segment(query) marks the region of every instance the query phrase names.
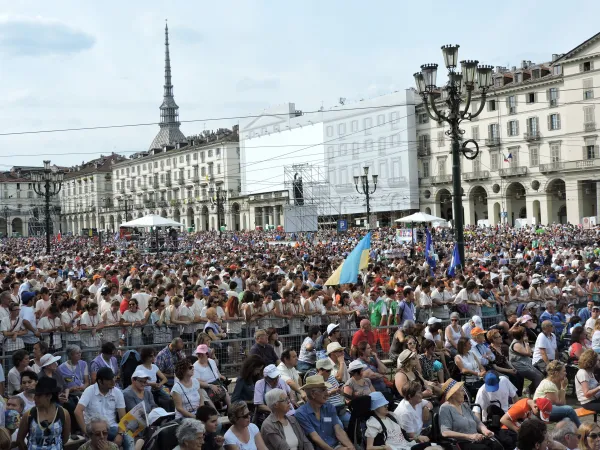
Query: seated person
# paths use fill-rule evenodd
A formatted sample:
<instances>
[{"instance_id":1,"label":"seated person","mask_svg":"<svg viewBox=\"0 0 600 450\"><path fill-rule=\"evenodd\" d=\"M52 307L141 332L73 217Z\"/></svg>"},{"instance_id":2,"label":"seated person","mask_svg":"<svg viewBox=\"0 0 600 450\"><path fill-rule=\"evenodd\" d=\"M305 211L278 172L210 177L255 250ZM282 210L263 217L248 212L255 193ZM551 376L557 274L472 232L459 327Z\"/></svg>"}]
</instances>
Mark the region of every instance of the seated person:
<instances>
[{"instance_id":1,"label":"seated person","mask_svg":"<svg viewBox=\"0 0 600 450\"><path fill-rule=\"evenodd\" d=\"M271 413L264 421L261 427L261 434L268 449L300 449L312 450L313 447L296 418L287 414L291 406L287 394L281 390L276 388L269 391L266 395L266 401Z\"/></svg>"},{"instance_id":2,"label":"seated person","mask_svg":"<svg viewBox=\"0 0 600 450\"><path fill-rule=\"evenodd\" d=\"M533 416L537 417L544 422L548 422L551 413L552 407L550 400L543 398L538 398L536 401L528 398L523 398L511 406L501 419L502 427L499 433L498 438L505 447L514 448L517 441L517 434L522 423Z\"/></svg>"},{"instance_id":3,"label":"seated person","mask_svg":"<svg viewBox=\"0 0 600 450\"><path fill-rule=\"evenodd\" d=\"M273 389L278 388L284 391L291 398L291 390L285 381L282 380L276 366L272 364L264 368L263 372L264 378L258 381L255 386L254 395L254 404L258 410L267 413L267 416L271 412L266 403L265 398L266 393ZM288 412L288 415L294 415L296 409L292 406Z\"/></svg>"},{"instance_id":4,"label":"seated person","mask_svg":"<svg viewBox=\"0 0 600 450\"><path fill-rule=\"evenodd\" d=\"M126 411L129 411L142 402L144 402L146 412L149 413L152 409L157 408L152 392L148 385L149 376L147 372L142 369L138 366L132 375L132 383L127 388L123 390L123 395L125 402Z\"/></svg>"},{"instance_id":5,"label":"seated person","mask_svg":"<svg viewBox=\"0 0 600 450\"><path fill-rule=\"evenodd\" d=\"M488 418L487 411L490 405L499 403L500 408L506 413L508 410L510 400L514 403L518 400L516 387L510 381L507 377L501 377L495 372L491 371L486 373L484 380L484 385L480 387L477 393L473 410L477 418L485 422Z\"/></svg>"},{"instance_id":6,"label":"seated person","mask_svg":"<svg viewBox=\"0 0 600 450\"><path fill-rule=\"evenodd\" d=\"M177 441L179 445L174 449L178 450L196 450L204 445L204 439L205 427L199 420L188 418L182 420L176 432Z\"/></svg>"},{"instance_id":7,"label":"seated person","mask_svg":"<svg viewBox=\"0 0 600 450\"><path fill-rule=\"evenodd\" d=\"M400 425L402 429L410 439L420 443L427 442L430 440L425 436L421 436L424 425L430 421L433 406L431 402L423 398L421 384L415 381L410 381L404 385L401 394L404 397L395 410L394 413L399 420Z\"/></svg>"},{"instance_id":8,"label":"seated person","mask_svg":"<svg viewBox=\"0 0 600 450\"><path fill-rule=\"evenodd\" d=\"M204 443L201 450L218 450L223 447L224 439L222 435L217 434L220 427L218 411L211 406L205 405L200 406L196 412L196 419L202 422L205 428Z\"/></svg>"},{"instance_id":9,"label":"seated person","mask_svg":"<svg viewBox=\"0 0 600 450\"><path fill-rule=\"evenodd\" d=\"M105 418L97 416L91 419L86 428L86 433L90 441L85 442L78 450L117 450L120 448L113 442L108 441L109 428L108 423Z\"/></svg>"},{"instance_id":10,"label":"seated person","mask_svg":"<svg viewBox=\"0 0 600 450\"><path fill-rule=\"evenodd\" d=\"M326 358L317 361L316 365L318 375L321 375L326 382L332 386L328 391L328 397L327 402L333 405L336 409L338 416L341 420L345 429L348 425L350 420L350 414L346 407L346 403L342 395L343 389L343 385L340 385L337 380L332 374L332 372L334 365L330 358Z\"/></svg>"},{"instance_id":11,"label":"seated person","mask_svg":"<svg viewBox=\"0 0 600 450\"><path fill-rule=\"evenodd\" d=\"M327 402L328 391L332 386L324 381L323 377L319 375L315 375L306 378L306 382L302 389L306 392L307 398L307 402L298 409L295 417L311 440L315 448L322 450L329 450L342 446L349 450L355 450L355 447L344 430L341 422L333 405ZM319 419L316 415L317 410L319 413Z\"/></svg>"}]
</instances>

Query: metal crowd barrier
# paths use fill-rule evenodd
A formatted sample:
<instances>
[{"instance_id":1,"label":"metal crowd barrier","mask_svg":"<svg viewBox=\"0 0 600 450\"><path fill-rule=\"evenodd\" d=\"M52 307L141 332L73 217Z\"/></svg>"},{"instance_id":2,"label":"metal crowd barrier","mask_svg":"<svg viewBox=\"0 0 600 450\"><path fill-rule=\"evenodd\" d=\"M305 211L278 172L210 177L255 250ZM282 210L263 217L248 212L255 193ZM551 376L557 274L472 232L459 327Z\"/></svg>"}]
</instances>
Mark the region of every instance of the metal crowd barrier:
<instances>
[{"instance_id":1,"label":"metal crowd barrier","mask_svg":"<svg viewBox=\"0 0 600 450\"><path fill-rule=\"evenodd\" d=\"M89 363L99 354L103 342L115 342L118 352L116 356L120 363L121 356L128 350L139 350L144 346L153 347L157 353L171 342L173 338L180 337L184 340L184 354L194 355L197 344L197 333L192 334L181 332L186 330L179 325L159 328L149 325L142 327L133 327L106 329L97 333L94 341L91 331L81 331L76 334L68 332L42 334L41 339L48 341L60 334L61 347L55 346L51 353L62 357L62 362L67 361L66 348L73 343L82 349L82 358ZM222 340L213 341L210 346L213 358L218 361L221 373L227 377L236 377L239 373L242 364L255 342L254 337L255 330L261 328L271 328L266 325L286 325L282 327L273 327L288 332L279 336L280 345L278 354L285 349L292 348L299 353L301 345L307 335L306 330L313 325L317 325L317 321L294 319L282 322L278 319L262 319L257 322L238 322L241 332ZM358 329L353 320L341 319L340 326L342 341L350 349L352 336ZM2 345L0 360L5 376L12 367L12 352L6 351L6 345ZM483 326L487 329L505 318L502 314L491 316L482 316ZM328 323L338 323L339 316L317 316L322 323L318 324L324 332ZM378 343L376 350L380 359L389 359ZM378 329L398 329L397 324L389 327L378 327ZM451 323L448 319L441 321L444 327ZM461 318L459 323L464 324L470 318ZM199 323L199 333L205 324ZM225 322L225 327L233 322Z\"/></svg>"}]
</instances>

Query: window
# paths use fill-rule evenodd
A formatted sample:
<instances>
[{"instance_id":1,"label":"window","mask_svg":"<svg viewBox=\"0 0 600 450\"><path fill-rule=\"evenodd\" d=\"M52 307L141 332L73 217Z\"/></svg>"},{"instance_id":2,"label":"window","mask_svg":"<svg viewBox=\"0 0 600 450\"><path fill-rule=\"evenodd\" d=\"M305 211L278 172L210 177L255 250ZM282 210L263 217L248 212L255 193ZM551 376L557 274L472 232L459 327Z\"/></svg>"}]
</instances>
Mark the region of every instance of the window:
<instances>
[{"instance_id":1,"label":"window","mask_svg":"<svg viewBox=\"0 0 600 450\"><path fill-rule=\"evenodd\" d=\"M481 159L479 156L473 160L473 166L472 164L473 169L473 173L474 172L478 173L481 172Z\"/></svg>"},{"instance_id":2,"label":"window","mask_svg":"<svg viewBox=\"0 0 600 450\"><path fill-rule=\"evenodd\" d=\"M154 163L154 168L158 168L158 163L156 160Z\"/></svg>"},{"instance_id":3,"label":"window","mask_svg":"<svg viewBox=\"0 0 600 450\"><path fill-rule=\"evenodd\" d=\"M201 176L204 177L206 176L206 167L204 166L202 167L201 168Z\"/></svg>"},{"instance_id":4,"label":"window","mask_svg":"<svg viewBox=\"0 0 600 450\"><path fill-rule=\"evenodd\" d=\"M377 116L377 126L383 126L385 123L385 115L381 114Z\"/></svg>"},{"instance_id":5,"label":"window","mask_svg":"<svg viewBox=\"0 0 600 450\"><path fill-rule=\"evenodd\" d=\"M352 122L351 120L351 131L354 132L358 132L358 122L357 120L353 120Z\"/></svg>"},{"instance_id":6,"label":"window","mask_svg":"<svg viewBox=\"0 0 600 450\"><path fill-rule=\"evenodd\" d=\"M497 104L496 100L489 100L488 103L488 111L496 111L497 109Z\"/></svg>"},{"instance_id":7,"label":"window","mask_svg":"<svg viewBox=\"0 0 600 450\"><path fill-rule=\"evenodd\" d=\"M326 136L329 137L333 137L333 126L327 126L326 131Z\"/></svg>"},{"instance_id":8,"label":"window","mask_svg":"<svg viewBox=\"0 0 600 450\"><path fill-rule=\"evenodd\" d=\"M420 124L424 124L429 122L429 118L427 114L428 113L419 113L418 116L418 123Z\"/></svg>"},{"instance_id":9,"label":"window","mask_svg":"<svg viewBox=\"0 0 600 450\"><path fill-rule=\"evenodd\" d=\"M512 120L507 122L507 135L510 136L518 136L519 132L519 128L518 124L519 124L517 120Z\"/></svg>"},{"instance_id":10,"label":"window","mask_svg":"<svg viewBox=\"0 0 600 450\"><path fill-rule=\"evenodd\" d=\"M536 94L535 92L531 92L531 93L526 94L526 102L527 104L531 104L536 102Z\"/></svg>"},{"instance_id":11,"label":"window","mask_svg":"<svg viewBox=\"0 0 600 450\"><path fill-rule=\"evenodd\" d=\"M428 154L430 149L430 142L429 135L427 134L423 134L418 137L418 141L419 152L421 152L424 154Z\"/></svg>"},{"instance_id":12,"label":"window","mask_svg":"<svg viewBox=\"0 0 600 450\"><path fill-rule=\"evenodd\" d=\"M538 134L538 119L537 117L527 118L527 131L530 135L534 136Z\"/></svg>"},{"instance_id":13,"label":"window","mask_svg":"<svg viewBox=\"0 0 600 450\"><path fill-rule=\"evenodd\" d=\"M208 158L212 158L213 156L213 150L211 149L209 150L208 151Z\"/></svg>"},{"instance_id":14,"label":"window","mask_svg":"<svg viewBox=\"0 0 600 450\"><path fill-rule=\"evenodd\" d=\"M503 77L496 77L494 80L494 87L502 87L503 83Z\"/></svg>"},{"instance_id":15,"label":"window","mask_svg":"<svg viewBox=\"0 0 600 450\"><path fill-rule=\"evenodd\" d=\"M386 137L380 137L378 140L378 155L381 156L385 156L386 152Z\"/></svg>"},{"instance_id":16,"label":"window","mask_svg":"<svg viewBox=\"0 0 600 450\"><path fill-rule=\"evenodd\" d=\"M479 127L477 126L472 126L471 129L471 133L472 139L477 140L479 140Z\"/></svg>"},{"instance_id":17,"label":"window","mask_svg":"<svg viewBox=\"0 0 600 450\"><path fill-rule=\"evenodd\" d=\"M558 104L559 93L558 88L549 88L547 92L548 100L550 104L550 106L557 106Z\"/></svg>"},{"instance_id":18,"label":"window","mask_svg":"<svg viewBox=\"0 0 600 450\"><path fill-rule=\"evenodd\" d=\"M562 66L560 65L556 65L552 67L552 74L554 75L558 75L562 74Z\"/></svg>"},{"instance_id":19,"label":"window","mask_svg":"<svg viewBox=\"0 0 600 450\"><path fill-rule=\"evenodd\" d=\"M347 155L347 145L345 144L340 144L339 148L340 152L340 155L338 156L342 156L342 157Z\"/></svg>"},{"instance_id":20,"label":"window","mask_svg":"<svg viewBox=\"0 0 600 450\"><path fill-rule=\"evenodd\" d=\"M517 104L517 100L515 94L511 96L507 97L506 101L507 105L508 113L511 114L516 114L517 110L516 106Z\"/></svg>"},{"instance_id":21,"label":"window","mask_svg":"<svg viewBox=\"0 0 600 450\"><path fill-rule=\"evenodd\" d=\"M488 127L488 137L491 139L498 139L499 137L499 128L498 124L490 124Z\"/></svg>"},{"instance_id":22,"label":"window","mask_svg":"<svg viewBox=\"0 0 600 450\"><path fill-rule=\"evenodd\" d=\"M342 124L338 124L338 135L345 135L346 133L346 127L345 123L340 123Z\"/></svg>"},{"instance_id":23,"label":"window","mask_svg":"<svg viewBox=\"0 0 600 450\"><path fill-rule=\"evenodd\" d=\"M365 118L363 121L365 135L370 135L372 132L372 119L370 118Z\"/></svg>"},{"instance_id":24,"label":"window","mask_svg":"<svg viewBox=\"0 0 600 450\"><path fill-rule=\"evenodd\" d=\"M495 152L490 154L490 169L493 171L497 171L499 168L499 153Z\"/></svg>"},{"instance_id":25,"label":"window","mask_svg":"<svg viewBox=\"0 0 600 450\"><path fill-rule=\"evenodd\" d=\"M437 163L438 161L438 175L445 175L446 173L446 157L439 157Z\"/></svg>"},{"instance_id":26,"label":"window","mask_svg":"<svg viewBox=\"0 0 600 450\"><path fill-rule=\"evenodd\" d=\"M200 153L201 162L204 163L205 161L205 153L203 152Z\"/></svg>"},{"instance_id":27,"label":"window","mask_svg":"<svg viewBox=\"0 0 600 450\"><path fill-rule=\"evenodd\" d=\"M536 79L540 78L540 69L535 69L533 70L532 71L532 78L535 79Z\"/></svg>"},{"instance_id":28,"label":"window","mask_svg":"<svg viewBox=\"0 0 600 450\"><path fill-rule=\"evenodd\" d=\"M423 161L422 164L422 177L424 178L428 178L430 175L429 165L429 161Z\"/></svg>"},{"instance_id":29,"label":"window","mask_svg":"<svg viewBox=\"0 0 600 450\"><path fill-rule=\"evenodd\" d=\"M327 157L329 161L335 157L334 152L334 146L328 146L327 149Z\"/></svg>"},{"instance_id":30,"label":"window","mask_svg":"<svg viewBox=\"0 0 600 450\"><path fill-rule=\"evenodd\" d=\"M583 79L583 99L593 99L594 97L593 84L593 78Z\"/></svg>"},{"instance_id":31,"label":"window","mask_svg":"<svg viewBox=\"0 0 600 450\"><path fill-rule=\"evenodd\" d=\"M551 143L550 146L550 158L552 163L561 161L560 160L560 143Z\"/></svg>"},{"instance_id":32,"label":"window","mask_svg":"<svg viewBox=\"0 0 600 450\"><path fill-rule=\"evenodd\" d=\"M593 104L588 106L584 106L583 110L584 112L584 123L587 124L591 124L595 123L595 113Z\"/></svg>"},{"instance_id":33,"label":"window","mask_svg":"<svg viewBox=\"0 0 600 450\"><path fill-rule=\"evenodd\" d=\"M195 161L199 160L198 159L198 155L199 154L195 153L194 152L192 160L193 159Z\"/></svg>"},{"instance_id":34,"label":"window","mask_svg":"<svg viewBox=\"0 0 600 450\"><path fill-rule=\"evenodd\" d=\"M169 166L170 166L171 160L169 159L166 160L166 165Z\"/></svg>"},{"instance_id":35,"label":"window","mask_svg":"<svg viewBox=\"0 0 600 450\"><path fill-rule=\"evenodd\" d=\"M352 145L352 159L356 160L357 159L359 158L359 146L358 142L353 142Z\"/></svg>"},{"instance_id":36,"label":"window","mask_svg":"<svg viewBox=\"0 0 600 450\"><path fill-rule=\"evenodd\" d=\"M439 131L437 134L437 145L438 147L442 147L445 145L444 138L444 133L443 131Z\"/></svg>"},{"instance_id":37,"label":"window","mask_svg":"<svg viewBox=\"0 0 600 450\"><path fill-rule=\"evenodd\" d=\"M539 164L539 147L535 146L533 146L529 148L529 162L530 166L538 166Z\"/></svg>"},{"instance_id":38,"label":"window","mask_svg":"<svg viewBox=\"0 0 600 450\"><path fill-rule=\"evenodd\" d=\"M580 72L585 72L593 70L593 64L592 60L587 62L582 63L578 66L580 67Z\"/></svg>"},{"instance_id":39,"label":"window","mask_svg":"<svg viewBox=\"0 0 600 450\"><path fill-rule=\"evenodd\" d=\"M584 159L594 159L598 157L598 150L596 145L595 144L595 139L593 138L586 138L585 140L584 153Z\"/></svg>"},{"instance_id":40,"label":"window","mask_svg":"<svg viewBox=\"0 0 600 450\"><path fill-rule=\"evenodd\" d=\"M33 193L32 191L28 191L27 194L27 198L33 198Z\"/></svg>"},{"instance_id":41,"label":"window","mask_svg":"<svg viewBox=\"0 0 600 450\"><path fill-rule=\"evenodd\" d=\"M371 140L366 140L365 143L365 149L366 153L372 153L373 151L373 141ZM369 155L370 158L373 155Z\"/></svg>"},{"instance_id":42,"label":"window","mask_svg":"<svg viewBox=\"0 0 600 450\"><path fill-rule=\"evenodd\" d=\"M217 164L217 174L221 174L221 165L219 164Z\"/></svg>"},{"instance_id":43,"label":"window","mask_svg":"<svg viewBox=\"0 0 600 450\"><path fill-rule=\"evenodd\" d=\"M215 151L216 153L216 157L220 157L221 153L221 149L219 148L218 147Z\"/></svg>"},{"instance_id":44,"label":"window","mask_svg":"<svg viewBox=\"0 0 600 450\"><path fill-rule=\"evenodd\" d=\"M508 154L512 155L512 160L510 163L510 167L515 167L519 165L519 148L520 147L517 146L513 147L508 147Z\"/></svg>"},{"instance_id":45,"label":"window","mask_svg":"<svg viewBox=\"0 0 600 450\"><path fill-rule=\"evenodd\" d=\"M397 130L399 127L400 120L399 119L399 113L397 112L392 112L390 115L391 129L393 130Z\"/></svg>"},{"instance_id":46,"label":"window","mask_svg":"<svg viewBox=\"0 0 600 450\"><path fill-rule=\"evenodd\" d=\"M551 130L559 130L560 128L560 114L556 113L548 115L548 129Z\"/></svg>"}]
</instances>

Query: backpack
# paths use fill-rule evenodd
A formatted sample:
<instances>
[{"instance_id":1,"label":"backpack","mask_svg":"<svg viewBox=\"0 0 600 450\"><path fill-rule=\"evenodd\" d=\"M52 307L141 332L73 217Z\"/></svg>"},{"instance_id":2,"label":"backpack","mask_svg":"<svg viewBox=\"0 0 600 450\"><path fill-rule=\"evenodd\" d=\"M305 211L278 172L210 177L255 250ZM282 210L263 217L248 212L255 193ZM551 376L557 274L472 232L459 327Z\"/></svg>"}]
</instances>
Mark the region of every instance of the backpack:
<instances>
[{"instance_id":1,"label":"backpack","mask_svg":"<svg viewBox=\"0 0 600 450\"><path fill-rule=\"evenodd\" d=\"M380 424L382 428L382 432L377 435L374 439L373 446L384 446L388 438L387 431L386 427L383 422L376 414L372 414L371 417L374 417ZM387 418L397 424L399 423L393 414L387 414ZM403 429L402 432L406 440L411 441L405 434Z\"/></svg>"},{"instance_id":2,"label":"backpack","mask_svg":"<svg viewBox=\"0 0 600 450\"><path fill-rule=\"evenodd\" d=\"M144 444L141 450L173 450L177 445L176 431L181 423L180 419L174 420L162 421L159 420L157 425L148 426L144 431Z\"/></svg>"}]
</instances>

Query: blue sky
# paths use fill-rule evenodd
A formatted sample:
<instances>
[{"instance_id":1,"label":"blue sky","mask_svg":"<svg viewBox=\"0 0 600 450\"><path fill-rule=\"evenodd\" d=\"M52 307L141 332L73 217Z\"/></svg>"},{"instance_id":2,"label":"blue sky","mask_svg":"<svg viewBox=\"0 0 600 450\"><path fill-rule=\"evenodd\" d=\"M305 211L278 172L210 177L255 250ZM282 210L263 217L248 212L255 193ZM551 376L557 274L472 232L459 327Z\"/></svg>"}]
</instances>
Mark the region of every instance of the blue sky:
<instances>
[{"instance_id":1,"label":"blue sky","mask_svg":"<svg viewBox=\"0 0 600 450\"><path fill-rule=\"evenodd\" d=\"M0 113L1 133L62 128L157 122L162 98L165 18L169 22L174 91L182 120L252 115L271 105L290 101L306 111L335 105L340 97L357 100L413 86L412 74L425 62L442 63L440 45L460 43L460 59L476 59L486 64L512 66L524 59L539 62L550 59L552 53L564 53L599 31L600 2L593 0L506 1L497 3L460 0L453 9L450 2L427 0L421 2L332 0L199 2L195 1L121 1L87 2L64 0L0 2L0 86L3 103ZM49 159L61 165L74 165L103 153L145 151L158 130L157 126L0 137L0 169ZM200 122L181 125L186 136L219 126L230 126L238 122L234 119L217 122ZM52 153L61 155L28 156Z\"/></svg>"}]
</instances>

